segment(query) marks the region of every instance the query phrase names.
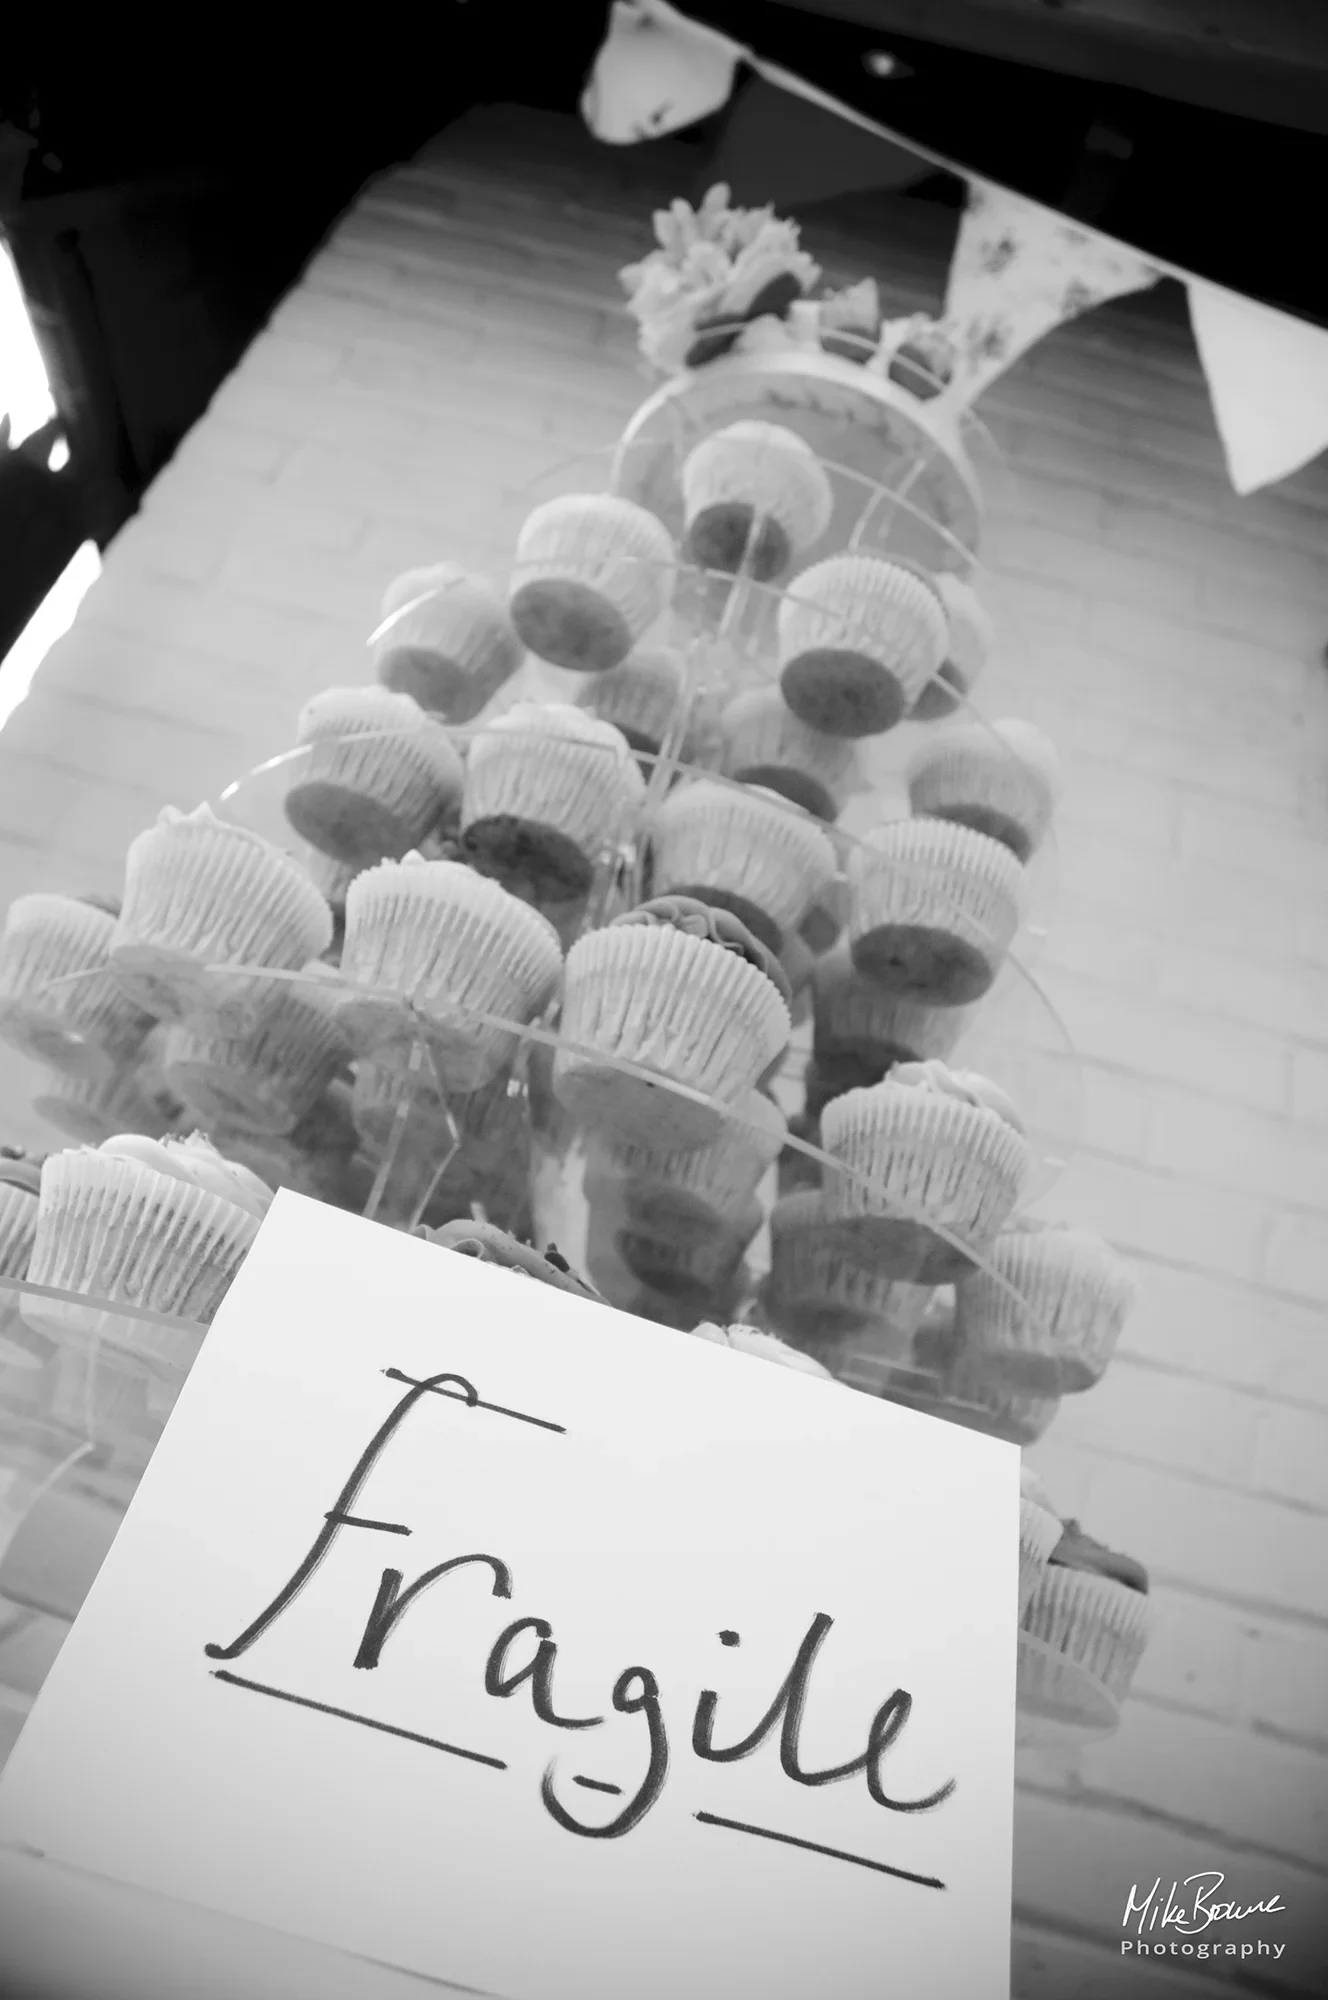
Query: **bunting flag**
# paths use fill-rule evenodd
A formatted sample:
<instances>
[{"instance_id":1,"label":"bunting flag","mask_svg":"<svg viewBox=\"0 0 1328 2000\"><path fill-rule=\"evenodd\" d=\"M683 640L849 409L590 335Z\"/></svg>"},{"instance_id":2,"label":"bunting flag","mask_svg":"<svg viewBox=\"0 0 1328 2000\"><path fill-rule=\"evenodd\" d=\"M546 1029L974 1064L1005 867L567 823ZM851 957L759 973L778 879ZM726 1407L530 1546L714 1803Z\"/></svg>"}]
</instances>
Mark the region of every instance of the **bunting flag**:
<instances>
[{"instance_id":1,"label":"bunting flag","mask_svg":"<svg viewBox=\"0 0 1328 2000\"><path fill-rule=\"evenodd\" d=\"M1162 274L1136 252L1073 223L1028 200L988 184L972 182L950 269L944 314L945 325L956 345L957 362L946 400L967 405L1034 343L1058 326L1115 297L1150 287Z\"/></svg>"},{"instance_id":2,"label":"bunting flag","mask_svg":"<svg viewBox=\"0 0 1328 2000\"><path fill-rule=\"evenodd\" d=\"M1318 327L1195 280L1188 287L1191 321L1231 479L1236 492L1243 496L1290 476L1328 448L1328 334Z\"/></svg>"},{"instance_id":3,"label":"bunting flag","mask_svg":"<svg viewBox=\"0 0 1328 2000\"><path fill-rule=\"evenodd\" d=\"M608 144L634 144L685 129L721 109L732 93L737 65L744 52L734 41L682 15L662 0L617 0L611 10L607 35L598 53L581 104L582 119L595 137Z\"/></svg>"}]
</instances>

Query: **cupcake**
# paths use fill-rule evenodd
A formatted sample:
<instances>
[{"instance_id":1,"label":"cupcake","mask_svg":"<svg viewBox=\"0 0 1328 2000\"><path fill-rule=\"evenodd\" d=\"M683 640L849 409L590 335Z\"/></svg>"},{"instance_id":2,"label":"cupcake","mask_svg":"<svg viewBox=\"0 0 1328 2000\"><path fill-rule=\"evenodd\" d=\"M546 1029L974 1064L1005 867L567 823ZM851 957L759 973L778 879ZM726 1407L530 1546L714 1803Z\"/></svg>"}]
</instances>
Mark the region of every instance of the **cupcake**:
<instances>
[{"instance_id":1,"label":"cupcake","mask_svg":"<svg viewBox=\"0 0 1328 2000\"><path fill-rule=\"evenodd\" d=\"M1001 1381L981 1360L961 1351L941 1368L936 1392L939 1397L938 1413L964 1426L1023 1448L1036 1444L1046 1433L1061 1408L1060 1398L1035 1395L1012 1389Z\"/></svg>"},{"instance_id":2,"label":"cupcake","mask_svg":"<svg viewBox=\"0 0 1328 2000\"><path fill-rule=\"evenodd\" d=\"M770 1269L760 1292L763 1312L777 1332L797 1347L829 1364L845 1343L871 1335L874 1351L904 1358L927 1291L892 1280L879 1269L869 1247L828 1220L821 1191L809 1189L782 1197L772 1208L769 1219L771 1243Z\"/></svg>"},{"instance_id":3,"label":"cupcake","mask_svg":"<svg viewBox=\"0 0 1328 2000\"><path fill-rule=\"evenodd\" d=\"M576 705L618 730L632 749L652 759L660 753L672 729L683 714L686 697L686 677L680 656L663 648L642 647L634 650L620 666L587 679L576 697Z\"/></svg>"},{"instance_id":4,"label":"cupcake","mask_svg":"<svg viewBox=\"0 0 1328 2000\"><path fill-rule=\"evenodd\" d=\"M438 1246L514 1272L556 1289L593 1302L600 1302L594 1288L574 1271L553 1244L538 1252L492 1224L461 1220L436 1231L420 1230L421 1235Z\"/></svg>"},{"instance_id":5,"label":"cupcake","mask_svg":"<svg viewBox=\"0 0 1328 2000\"><path fill-rule=\"evenodd\" d=\"M974 829L1006 846L1019 862L1026 863L1046 838L1061 788L1060 767L1053 745L1044 733L1027 723L1011 721L954 727L930 738L914 759L907 774L911 809L918 817L932 817Z\"/></svg>"},{"instance_id":6,"label":"cupcake","mask_svg":"<svg viewBox=\"0 0 1328 2000\"><path fill-rule=\"evenodd\" d=\"M815 957L797 932L790 932L785 936L782 948L778 955L791 995L791 1018L795 1028L801 1025L811 1016L811 988L816 965Z\"/></svg>"},{"instance_id":7,"label":"cupcake","mask_svg":"<svg viewBox=\"0 0 1328 2000\"><path fill-rule=\"evenodd\" d=\"M151 1017L126 994L110 971L110 951L119 911L97 899L48 894L21 896L10 906L0 938L0 1037L32 1061L79 1076L100 1080L115 1073L139 1048L152 1024Z\"/></svg>"},{"instance_id":8,"label":"cupcake","mask_svg":"<svg viewBox=\"0 0 1328 2000\"><path fill-rule=\"evenodd\" d=\"M772 582L815 545L828 530L835 503L829 479L814 451L800 436L775 424L742 420L704 439L692 449L682 468L682 490L685 518L684 555L698 567L727 574L744 574L762 582Z\"/></svg>"},{"instance_id":9,"label":"cupcake","mask_svg":"<svg viewBox=\"0 0 1328 2000\"><path fill-rule=\"evenodd\" d=\"M704 1323L690 1330L695 1337L803 1374L827 1380L833 1379L822 1365L776 1337L749 1325L737 1324L725 1327L710 1323Z\"/></svg>"},{"instance_id":10,"label":"cupcake","mask_svg":"<svg viewBox=\"0 0 1328 2000\"><path fill-rule=\"evenodd\" d=\"M808 727L836 737L861 738L885 733L905 716L944 661L947 632L945 615L933 584L903 565L872 555L844 554L817 563L794 579L781 603L778 622L781 689L788 706Z\"/></svg>"},{"instance_id":11,"label":"cupcake","mask_svg":"<svg viewBox=\"0 0 1328 2000\"><path fill-rule=\"evenodd\" d=\"M934 578L946 616L948 632L945 656L934 677L927 683L915 701L911 718L922 723L952 715L964 704L991 651L994 640L993 625L973 586L951 572L943 572Z\"/></svg>"},{"instance_id":12,"label":"cupcake","mask_svg":"<svg viewBox=\"0 0 1328 2000\"><path fill-rule=\"evenodd\" d=\"M1018 1707L1068 1722L1097 1722L1106 1696L1104 1723L1111 1721L1114 1707L1125 1699L1148 1640L1150 1628L1149 1577L1142 1565L1085 1535L1075 1521L1066 1522L1023 1615L1020 1635L1034 1643L1020 1647Z\"/></svg>"},{"instance_id":13,"label":"cupcake","mask_svg":"<svg viewBox=\"0 0 1328 2000\"><path fill-rule=\"evenodd\" d=\"M859 972L899 996L940 1006L960 1007L980 999L993 985L1021 922L1024 888L1023 870L1006 847L984 834L937 820L905 819L878 826L849 856L849 930L853 962Z\"/></svg>"},{"instance_id":14,"label":"cupcake","mask_svg":"<svg viewBox=\"0 0 1328 2000\"><path fill-rule=\"evenodd\" d=\"M351 1114L359 1141L370 1155L379 1160L392 1144L406 1144L439 1164L449 1158L459 1144L459 1116L462 1100L444 1097L435 1081L431 1058L411 1068L401 1063L358 1062L355 1066L351 1097Z\"/></svg>"},{"instance_id":15,"label":"cupcake","mask_svg":"<svg viewBox=\"0 0 1328 2000\"><path fill-rule=\"evenodd\" d=\"M956 1330L964 1347L996 1377L1027 1393L1059 1396L1091 1389L1105 1372L1135 1298L1135 1284L1128 1268L1104 1240L1085 1229L1021 1218L999 1235L986 1254L983 1269L964 1282L956 1292Z\"/></svg>"},{"instance_id":16,"label":"cupcake","mask_svg":"<svg viewBox=\"0 0 1328 2000\"><path fill-rule=\"evenodd\" d=\"M322 982L273 981L255 1024L236 1034L198 1027L174 1026L166 1034L162 1055L164 1074L170 1090L207 1124L219 1124L258 1135L289 1133L322 1097L349 1054L335 1019L334 995Z\"/></svg>"},{"instance_id":17,"label":"cupcake","mask_svg":"<svg viewBox=\"0 0 1328 2000\"><path fill-rule=\"evenodd\" d=\"M741 694L728 704L720 720L723 739L722 772L732 779L776 793L824 821L833 822L845 804L856 770L855 748L841 737L826 736L808 726L791 712L777 688L759 688Z\"/></svg>"},{"instance_id":18,"label":"cupcake","mask_svg":"<svg viewBox=\"0 0 1328 2000\"><path fill-rule=\"evenodd\" d=\"M324 957L328 963L338 963L344 934L345 899L350 884L362 870L360 864L337 861L311 848L306 860L306 869L310 880L328 904L332 916L333 932L329 947Z\"/></svg>"},{"instance_id":19,"label":"cupcake","mask_svg":"<svg viewBox=\"0 0 1328 2000\"><path fill-rule=\"evenodd\" d=\"M0 1149L0 1277L18 1279L25 1278L35 1237L42 1164L16 1149L4 1147Z\"/></svg>"},{"instance_id":20,"label":"cupcake","mask_svg":"<svg viewBox=\"0 0 1328 2000\"><path fill-rule=\"evenodd\" d=\"M513 1058L520 1026L537 1019L556 995L562 960L557 934L545 918L492 881L456 862L427 862L412 855L361 874L349 889L341 975L350 988L339 1007L337 1021L358 1054L409 1064L413 1046L423 1037L443 1093L478 1089ZM501 1026L479 1020L476 1015L496 1016Z\"/></svg>"},{"instance_id":21,"label":"cupcake","mask_svg":"<svg viewBox=\"0 0 1328 2000\"><path fill-rule=\"evenodd\" d=\"M512 1234L527 1235L532 1225L533 1131L528 1093L502 1072L484 1091L452 1100L457 1132L454 1150L438 1149L431 1156L436 1175L420 1219L435 1228L453 1220L480 1217Z\"/></svg>"},{"instance_id":22,"label":"cupcake","mask_svg":"<svg viewBox=\"0 0 1328 2000\"><path fill-rule=\"evenodd\" d=\"M778 961L733 915L683 896L660 897L578 940L568 955L561 1034L552 1076L557 1097L587 1127L667 1147L709 1145L719 1135L726 1115L750 1092L782 1051L790 1034L789 997Z\"/></svg>"},{"instance_id":23,"label":"cupcake","mask_svg":"<svg viewBox=\"0 0 1328 2000\"><path fill-rule=\"evenodd\" d=\"M816 957L822 956L833 948L843 934L848 918L848 885L842 876L836 875L814 899L798 928L799 935Z\"/></svg>"},{"instance_id":24,"label":"cupcake","mask_svg":"<svg viewBox=\"0 0 1328 2000\"><path fill-rule=\"evenodd\" d=\"M94 1147L121 1133L159 1138L174 1128L184 1111L155 1070L139 1064L99 1081L52 1071L40 1080L31 1102L33 1111L63 1136Z\"/></svg>"},{"instance_id":25,"label":"cupcake","mask_svg":"<svg viewBox=\"0 0 1328 2000\"><path fill-rule=\"evenodd\" d=\"M969 1017L959 1009L932 1006L888 991L856 971L847 953L822 959L814 968L812 980L814 1081L817 1113L837 1094L879 1083L896 1064L948 1059ZM813 1095L809 1091L808 1108L813 1109Z\"/></svg>"},{"instance_id":26,"label":"cupcake","mask_svg":"<svg viewBox=\"0 0 1328 2000\"><path fill-rule=\"evenodd\" d=\"M665 611L672 586L675 553L671 537L657 517L630 501L609 494L565 496L538 506L523 525L517 546L509 610L518 637L530 651L551 664L581 673L604 672L619 666Z\"/></svg>"},{"instance_id":27,"label":"cupcake","mask_svg":"<svg viewBox=\"0 0 1328 2000\"><path fill-rule=\"evenodd\" d=\"M210 1321L254 1240L271 1200L271 1190L244 1168L225 1160L206 1139L156 1140L130 1135L114 1137L98 1148L54 1153L43 1165L37 1231L28 1273L31 1283L77 1294L121 1311L48 1300L26 1300L24 1314L55 1336L101 1337L150 1367L175 1363L183 1346L175 1331L131 1316L133 1307L203 1325Z\"/></svg>"},{"instance_id":28,"label":"cupcake","mask_svg":"<svg viewBox=\"0 0 1328 2000\"><path fill-rule=\"evenodd\" d=\"M670 1222L656 1223L644 1216L622 1212L611 1202L608 1210L616 1226L613 1237L615 1253L634 1280L657 1295L693 1301L695 1310L704 1310L707 1300L728 1294L747 1248L763 1222L760 1204L752 1200L737 1214L723 1220L716 1218L707 1230L682 1234Z\"/></svg>"},{"instance_id":29,"label":"cupcake","mask_svg":"<svg viewBox=\"0 0 1328 2000\"><path fill-rule=\"evenodd\" d=\"M919 1284L943 1284L967 1273L986 1252L1015 1209L1031 1169L1031 1155L1016 1110L1005 1095L984 1078L931 1062L898 1066L883 1083L837 1096L823 1110L821 1125L825 1152L850 1172L826 1174L826 1213L831 1220L849 1226L884 1275Z\"/></svg>"},{"instance_id":30,"label":"cupcake","mask_svg":"<svg viewBox=\"0 0 1328 2000\"><path fill-rule=\"evenodd\" d=\"M1062 1539L1062 1524L1049 1504L1035 1475L1021 1474L1019 1542L1020 1556L1018 1605L1021 1618L1028 1606L1053 1552Z\"/></svg>"},{"instance_id":31,"label":"cupcake","mask_svg":"<svg viewBox=\"0 0 1328 2000\"><path fill-rule=\"evenodd\" d=\"M399 858L458 809L462 788L462 761L444 729L409 696L376 686L326 690L306 704L297 723L297 744L307 753L292 762L284 813L294 831L316 849L338 861L364 869L385 858Z\"/></svg>"},{"instance_id":32,"label":"cupcake","mask_svg":"<svg viewBox=\"0 0 1328 2000\"><path fill-rule=\"evenodd\" d=\"M759 1185L782 1150L786 1129L784 1116L768 1098L754 1090L741 1099L713 1142L700 1148L660 1146L648 1133L639 1138L592 1136L585 1179L588 1197L597 1185L617 1189L625 1211L661 1230L673 1229L681 1236L704 1232L714 1223L733 1222L747 1210Z\"/></svg>"},{"instance_id":33,"label":"cupcake","mask_svg":"<svg viewBox=\"0 0 1328 2000\"><path fill-rule=\"evenodd\" d=\"M382 601L382 621L373 637L374 672L383 688L411 697L423 711L457 726L475 719L523 663L524 650L502 601L487 582L470 576L456 565L443 564L404 573L389 586Z\"/></svg>"},{"instance_id":34,"label":"cupcake","mask_svg":"<svg viewBox=\"0 0 1328 2000\"><path fill-rule=\"evenodd\" d=\"M644 796L644 782L622 732L573 706L553 703L516 705L477 734L470 748L462 810L463 850L471 865L543 905L559 905L587 895L598 867L628 838Z\"/></svg>"},{"instance_id":35,"label":"cupcake","mask_svg":"<svg viewBox=\"0 0 1328 2000\"><path fill-rule=\"evenodd\" d=\"M786 936L795 931L812 903L834 876L836 861L831 843L812 816L760 789L700 780L677 787L663 803L650 830L655 893L692 897L732 912L771 952L780 953Z\"/></svg>"},{"instance_id":36,"label":"cupcake","mask_svg":"<svg viewBox=\"0 0 1328 2000\"><path fill-rule=\"evenodd\" d=\"M111 962L116 980L133 1001L158 1019L176 1021L229 1004L224 997L233 988L216 975L227 967L296 970L321 957L331 944L332 918L327 903L295 861L255 833L219 820L204 806L187 815L166 807L155 825L137 837L128 850L123 910L111 943Z\"/></svg>"}]
</instances>

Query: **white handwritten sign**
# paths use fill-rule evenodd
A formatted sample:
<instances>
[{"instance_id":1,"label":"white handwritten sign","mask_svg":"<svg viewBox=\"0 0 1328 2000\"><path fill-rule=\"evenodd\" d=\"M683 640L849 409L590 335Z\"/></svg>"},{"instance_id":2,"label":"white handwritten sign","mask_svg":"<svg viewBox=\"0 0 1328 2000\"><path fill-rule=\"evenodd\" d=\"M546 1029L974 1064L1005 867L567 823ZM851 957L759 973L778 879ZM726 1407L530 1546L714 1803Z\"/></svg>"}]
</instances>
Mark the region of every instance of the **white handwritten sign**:
<instances>
[{"instance_id":1,"label":"white handwritten sign","mask_svg":"<svg viewBox=\"0 0 1328 2000\"><path fill-rule=\"evenodd\" d=\"M206 1343L120 1534L0 1780L0 1837L73 1867L506 2000L864 2000L888 1994L999 2000L1008 1993L1018 1483L1012 1448L586 1302L283 1192Z\"/></svg>"}]
</instances>

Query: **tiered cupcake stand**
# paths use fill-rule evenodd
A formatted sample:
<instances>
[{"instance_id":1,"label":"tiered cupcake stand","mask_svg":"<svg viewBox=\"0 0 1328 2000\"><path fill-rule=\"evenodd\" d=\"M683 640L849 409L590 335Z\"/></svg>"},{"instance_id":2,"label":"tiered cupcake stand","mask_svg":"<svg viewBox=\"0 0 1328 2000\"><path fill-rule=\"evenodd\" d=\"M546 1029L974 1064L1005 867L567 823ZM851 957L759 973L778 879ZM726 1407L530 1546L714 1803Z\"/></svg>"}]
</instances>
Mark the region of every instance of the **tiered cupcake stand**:
<instances>
[{"instance_id":1,"label":"tiered cupcake stand","mask_svg":"<svg viewBox=\"0 0 1328 2000\"><path fill-rule=\"evenodd\" d=\"M57 1148L206 1131L219 1154L261 1178L409 1231L476 1219L561 1254L609 1304L661 1325L752 1326L848 1385L1027 1446L1106 1366L1129 1296L1105 1245L1020 1221L1065 1168L1080 1134L1078 1073L1067 1037L1029 969L1054 885L1054 771L1028 735L985 723L968 696L989 639L981 566L980 426L950 413L917 355L841 329L818 340L748 303L667 374L612 447L513 497L504 556L481 578L446 565L398 579L379 610L356 684L317 697L270 760L192 814L170 813L132 845L117 907L20 898L0 943L0 1032L40 1068L33 1096ZM0 1245L0 1548L51 1485L126 1506L226 1284L190 1288L125 1248L73 1259L45 1169L33 1194L16 1165L0 1214L29 1215ZM1114 1728L1129 1670L1032 1622L1021 1640L1020 1708L1025 1733L1083 1738ZM1039 1586L1050 1544L1026 1554L1025 1597Z\"/></svg>"}]
</instances>

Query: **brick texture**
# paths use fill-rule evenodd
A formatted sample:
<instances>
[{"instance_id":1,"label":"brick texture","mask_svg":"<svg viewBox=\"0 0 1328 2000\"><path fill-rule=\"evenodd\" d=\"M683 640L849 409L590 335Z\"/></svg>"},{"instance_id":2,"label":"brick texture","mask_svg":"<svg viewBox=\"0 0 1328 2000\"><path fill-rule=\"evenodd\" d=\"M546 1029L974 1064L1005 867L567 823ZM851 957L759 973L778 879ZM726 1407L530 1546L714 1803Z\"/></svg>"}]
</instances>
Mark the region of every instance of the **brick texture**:
<instances>
[{"instance_id":1,"label":"brick texture","mask_svg":"<svg viewBox=\"0 0 1328 2000\"><path fill-rule=\"evenodd\" d=\"M1015 1991L1020 2000L1322 1990L1328 1787L1328 1034L1327 484L1321 467L1243 503L1230 493L1189 336L1146 303L1108 308L1045 342L989 395L992 589L1004 636L979 696L987 714L1026 714L1052 731L1067 763L1068 794L1054 854L1039 867L1039 977L1079 1048L1080 1147L1043 1207L1102 1227L1138 1262L1143 1294L1115 1365L1097 1393L1070 1401L1035 1458L1065 1506L1155 1570L1158 1633L1118 1736L1067 1761L1029 1756L1019 1803ZM628 154L596 149L570 124L491 110L364 193L110 551L105 573L0 739L0 897L34 887L111 887L125 843L165 801L191 806L288 742L297 708L320 687L363 676L365 639L390 576L427 558L497 563L550 468L579 454L592 472L644 391L613 273L645 245L650 207L690 183L691 166L665 146ZM1128 1887L1220 1867L1240 1902L1279 1894L1289 1914L1263 1922L1282 1959L1133 1961L1119 1952ZM876 272L893 310L936 304L948 253L942 216L877 200L803 218L834 279ZM0 1059L5 1138L35 1139L19 1064Z\"/></svg>"}]
</instances>

